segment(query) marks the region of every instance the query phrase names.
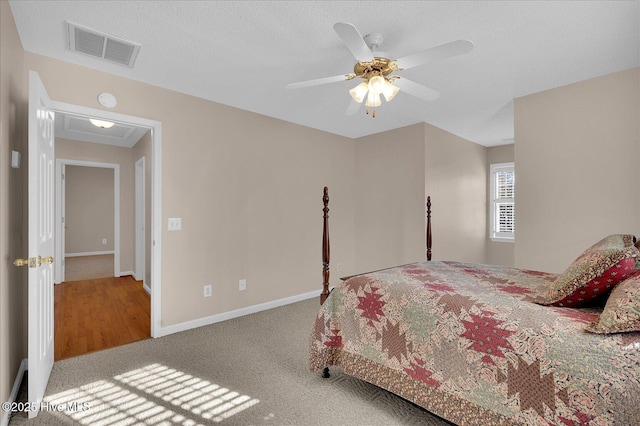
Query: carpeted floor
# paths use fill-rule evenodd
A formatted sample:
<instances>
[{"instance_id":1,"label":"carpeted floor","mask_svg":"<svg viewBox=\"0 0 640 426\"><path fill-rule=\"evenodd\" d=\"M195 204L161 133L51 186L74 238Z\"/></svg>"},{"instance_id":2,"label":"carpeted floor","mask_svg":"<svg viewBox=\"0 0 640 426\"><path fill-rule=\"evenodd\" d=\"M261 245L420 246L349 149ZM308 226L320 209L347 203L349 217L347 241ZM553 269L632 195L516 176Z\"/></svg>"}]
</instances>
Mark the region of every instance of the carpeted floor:
<instances>
[{"instance_id":1,"label":"carpeted floor","mask_svg":"<svg viewBox=\"0 0 640 426\"><path fill-rule=\"evenodd\" d=\"M377 387L345 375L337 368L332 368L332 378L322 379L319 374L310 372L307 366L308 339L318 307L318 300L313 299L204 327L61 361L55 362L45 397L49 410L41 412L35 420L27 421L25 413L15 413L9 425L37 424L56 425L81 424L103 426L142 424L151 425L332 425L434 425L443 426L449 424L414 405Z\"/></svg>"}]
</instances>

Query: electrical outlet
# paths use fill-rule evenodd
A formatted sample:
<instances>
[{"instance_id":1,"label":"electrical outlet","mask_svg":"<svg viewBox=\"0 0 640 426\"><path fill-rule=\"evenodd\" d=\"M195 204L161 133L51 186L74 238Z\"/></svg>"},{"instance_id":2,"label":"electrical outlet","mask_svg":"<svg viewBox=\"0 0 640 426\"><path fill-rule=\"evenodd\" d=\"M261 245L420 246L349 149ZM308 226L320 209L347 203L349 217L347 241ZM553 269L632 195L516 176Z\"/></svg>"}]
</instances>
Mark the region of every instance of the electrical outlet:
<instances>
[{"instance_id":1,"label":"electrical outlet","mask_svg":"<svg viewBox=\"0 0 640 426\"><path fill-rule=\"evenodd\" d=\"M204 288L204 297L211 297L212 295L212 285L205 285Z\"/></svg>"},{"instance_id":2,"label":"electrical outlet","mask_svg":"<svg viewBox=\"0 0 640 426\"><path fill-rule=\"evenodd\" d=\"M107 244L107 239L105 238L102 239L102 244L105 245Z\"/></svg>"},{"instance_id":3,"label":"electrical outlet","mask_svg":"<svg viewBox=\"0 0 640 426\"><path fill-rule=\"evenodd\" d=\"M181 229L181 218L168 218L168 231L180 231Z\"/></svg>"},{"instance_id":4,"label":"electrical outlet","mask_svg":"<svg viewBox=\"0 0 640 426\"><path fill-rule=\"evenodd\" d=\"M239 291L243 291L246 290L247 281L246 279L242 279L240 280L239 281Z\"/></svg>"}]
</instances>

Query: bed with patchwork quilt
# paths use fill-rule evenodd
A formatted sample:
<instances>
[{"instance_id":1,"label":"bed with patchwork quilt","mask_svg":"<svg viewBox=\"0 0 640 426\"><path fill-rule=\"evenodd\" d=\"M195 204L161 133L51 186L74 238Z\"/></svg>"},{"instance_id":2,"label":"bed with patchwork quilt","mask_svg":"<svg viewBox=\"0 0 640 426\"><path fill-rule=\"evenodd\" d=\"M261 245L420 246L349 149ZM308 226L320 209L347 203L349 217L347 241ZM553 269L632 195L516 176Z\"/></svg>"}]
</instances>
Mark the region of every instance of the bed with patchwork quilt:
<instances>
[{"instance_id":1,"label":"bed with patchwork quilt","mask_svg":"<svg viewBox=\"0 0 640 426\"><path fill-rule=\"evenodd\" d=\"M634 267L639 253L632 235L615 234L604 238L589 248L560 275L501 266L446 261L424 261L350 277L326 294L315 321L310 340L310 369L325 372L332 366L340 367L346 373L388 390L455 424L464 425L640 425L640 271ZM328 279L328 254L323 257L323 272Z\"/></svg>"}]
</instances>

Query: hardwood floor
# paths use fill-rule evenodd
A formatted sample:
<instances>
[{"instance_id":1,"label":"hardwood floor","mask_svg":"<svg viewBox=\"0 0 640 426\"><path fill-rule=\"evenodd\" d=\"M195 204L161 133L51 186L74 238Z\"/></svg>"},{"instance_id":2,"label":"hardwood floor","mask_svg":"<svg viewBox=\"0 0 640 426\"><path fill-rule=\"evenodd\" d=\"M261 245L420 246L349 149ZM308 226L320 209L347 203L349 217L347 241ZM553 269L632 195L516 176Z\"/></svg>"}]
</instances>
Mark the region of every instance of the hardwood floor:
<instances>
[{"instance_id":1,"label":"hardwood floor","mask_svg":"<svg viewBox=\"0 0 640 426\"><path fill-rule=\"evenodd\" d=\"M130 276L125 276L66 282L55 286L54 291L55 302L54 315L54 360L59 360L129 343L150 338L150 295L143 289L141 281L136 281Z\"/></svg>"}]
</instances>

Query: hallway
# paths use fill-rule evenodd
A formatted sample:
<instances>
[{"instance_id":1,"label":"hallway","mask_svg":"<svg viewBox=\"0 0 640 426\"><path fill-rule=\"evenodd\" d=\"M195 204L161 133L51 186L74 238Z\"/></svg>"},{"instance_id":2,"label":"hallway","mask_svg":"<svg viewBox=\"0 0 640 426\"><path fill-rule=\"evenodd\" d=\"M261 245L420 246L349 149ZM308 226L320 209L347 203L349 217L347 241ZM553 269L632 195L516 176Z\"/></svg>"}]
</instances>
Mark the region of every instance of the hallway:
<instances>
[{"instance_id":1,"label":"hallway","mask_svg":"<svg viewBox=\"0 0 640 426\"><path fill-rule=\"evenodd\" d=\"M136 281L130 276L124 276L65 282L54 287L54 325L55 361L150 338L150 295L143 289L141 281Z\"/></svg>"}]
</instances>

